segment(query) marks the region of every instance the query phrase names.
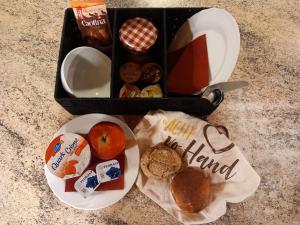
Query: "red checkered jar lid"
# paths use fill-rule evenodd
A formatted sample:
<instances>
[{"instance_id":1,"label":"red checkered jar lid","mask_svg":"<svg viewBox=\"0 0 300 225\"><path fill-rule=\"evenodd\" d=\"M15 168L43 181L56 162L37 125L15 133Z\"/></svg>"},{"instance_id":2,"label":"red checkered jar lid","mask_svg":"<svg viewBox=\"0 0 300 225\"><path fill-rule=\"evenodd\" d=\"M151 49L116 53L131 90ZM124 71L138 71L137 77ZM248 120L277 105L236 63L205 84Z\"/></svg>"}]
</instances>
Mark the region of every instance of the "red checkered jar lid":
<instances>
[{"instance_id":1,"label":"red checkered jar lid","mask_svg":"<svg viewBox=\"0 0 300 225\"><path fill-rule=\"evenodd\" d=\"M125 47L135 52L139 52L142 53L147 52L157 39L158 33L157 29L152 22L146 19L139 17L135 17L135 18L127 20L121 27L119 31L120 42L121 41Z\"/></svg>"}]
</instances>

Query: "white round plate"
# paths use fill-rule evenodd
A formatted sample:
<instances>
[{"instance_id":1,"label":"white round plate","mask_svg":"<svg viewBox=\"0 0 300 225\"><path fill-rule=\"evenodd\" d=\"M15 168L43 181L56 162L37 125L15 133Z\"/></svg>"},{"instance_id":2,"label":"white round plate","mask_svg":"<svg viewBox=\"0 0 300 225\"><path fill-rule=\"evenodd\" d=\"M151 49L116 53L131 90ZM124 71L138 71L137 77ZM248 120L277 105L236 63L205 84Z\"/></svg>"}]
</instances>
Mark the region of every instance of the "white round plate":
<instances>
[{"instance_id":1,"label":"white round plate","mask_svg":"<svg viewBox=\"0 0 300 225\"><path fill-rule=\"evenodd\" d=\"M212 8L210 9L203 10L195 14L184 23L177 32L170 44L168 51L171 52L178 50L191 42L200 36L206 33L206 38L210 72L210 85L221 82L224 82L228 80L235 67L238 57L240 49L240 34L238 25L232 15L223 9Z\"/></svg>"},{"instance_id":2,"label":"white round plate","mask_svg":"<svg viewBox=\"0 0 300 225\"><path fill-rule=\"evenodd\" d=\"M102 114L88 114L76 118L68 122L60 128L58 132L54 136L60 135L60 134L68 132L83 134L87 134L92 126L102 121L109 121L118 124L122 128L125 133L127 142L130 141L130 146L126 146L125 154L126 156L125 166L125 170L124 189L120 190L113 190L109 191L95 192L91 195L84 199L79 193L75 192L65 192L65 182L61 179L50 173L46 165L44 167L45 175L47 179L48 184L55 195L63 202L71 206L79 209L90 210L94 210L104 208L111 205L115 203L124 197L131 188L135 182L139 169L139 149L133 133L129 127L125 123L118 119L114 117Z\"/></svg>"}]
</instances>

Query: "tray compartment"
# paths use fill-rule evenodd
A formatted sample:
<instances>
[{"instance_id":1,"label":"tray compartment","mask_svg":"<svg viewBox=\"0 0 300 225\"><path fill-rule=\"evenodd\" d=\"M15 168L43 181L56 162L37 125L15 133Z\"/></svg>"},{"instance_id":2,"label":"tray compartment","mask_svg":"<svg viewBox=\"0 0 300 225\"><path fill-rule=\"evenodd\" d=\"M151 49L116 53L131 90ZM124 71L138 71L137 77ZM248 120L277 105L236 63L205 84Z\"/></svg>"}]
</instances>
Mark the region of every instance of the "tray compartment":
<instances>
[{"instance_id":1,"label":"tray compartment","mask_svg":"<svg viewBox=\"0 0 300 225\"><path fill-rule=\"evenodd\" d=\"M114 65L112 77L113 77L113 93L112 97L116 99L119 95L119 91L124 83L120 78L120 69L121 65L125 63L134 61L141 64L142 65L149 62L154 62L159 64L162 68L163 72L163 76L159 83L163 92L163 96L167 97L165 81L166 73L166 56L165 33L165 10L161 8L132 8L130 9L116 9L116 21L115 26L114 41L113 58L114 60L113 65ZM119 39L119 30L122 25L126 20L134 18L135 17L141 17L145 18L149 20L155 25L158 30L158 37L155 44L151 48L146 57L142 55L141 56L137 55L130 54L127 49L124 48L123 45ZM141 89L148 86L139 81L134 84Z\"/></svg>"},{"instance_id":2,"label":"tray compartment","mask_svg":"<svg viewBox=\"0 0 300 225\"><path fill-rule=\"evenodd\" d=\"M73 99L64 89L61 82L60 75L60 71L62 63L65 57L69 52L75 48L82 46L86 46L86 42L82 39L81 34L76 21L75 16L72 9L68 8L65 12L63 25L62 32L60 48L56 76L55 91L54 95L55 99L59 102L61 98L72 99ZM112 29L112 34L114 31L113 27L115 15L115 9L109 9L108 12L109 19ZM111 58L111 52L106 55ZM111 90L112 92L112 87Z\"/></svg>"}]
</instances>

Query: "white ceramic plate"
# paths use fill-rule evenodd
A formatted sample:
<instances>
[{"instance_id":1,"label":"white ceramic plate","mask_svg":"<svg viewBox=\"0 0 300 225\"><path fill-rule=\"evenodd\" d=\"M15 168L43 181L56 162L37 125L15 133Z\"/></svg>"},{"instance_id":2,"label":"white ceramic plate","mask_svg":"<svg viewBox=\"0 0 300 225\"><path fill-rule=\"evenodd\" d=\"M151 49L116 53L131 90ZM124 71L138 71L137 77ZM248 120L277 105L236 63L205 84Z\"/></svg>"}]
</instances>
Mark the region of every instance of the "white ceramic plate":
<instances>
[{"instance_id":1,"label":"white ceramic plate","mask_svg":"<svg viewBox=\"0 0 300 225\"><path fill-rule=\"evenodd\" d=\"M92 126L99 122L104 121L108 121L113 122L117 124L122 128L125 133L127 142L131 142L130 146L126 146L125 154L126 156L125 169L124 190L116 190L99 192L95 192L91 195L84 199L79 193L75 192L65 192L65 184L64 180L62 180L51 174L46 165L44 167L46 177L49 185L54 194L63 202L73 207L80 209L90 210L94 210L107 207L115 203L124 197L131 188L135 181L138 174L139 168L139 149L137 144L133 133L129 127L122 121L114 117L102 114L88 114L76 118L68 122L60 128L58 132L54 136L67 132L70 132L82 134L87 134Z\"/></svg>"},{"instance_id":2,"label":"white ceramic plate","mask_svg":"<svg viewBox=\"0 0 300 225\"><path fill-rule=\"evenodd\" d=\"M235 67L238 57L240 49L240 35L238 25L232 15L223 9L212 8L210 9L203 10L189 18L180 28L177 32L169 47L169 52L175 51L185 46L192 41L202 35L206 33L208 53L210 72L210 85L215 83L224 82L228 80Z\"/></svg>"}]
</instances>

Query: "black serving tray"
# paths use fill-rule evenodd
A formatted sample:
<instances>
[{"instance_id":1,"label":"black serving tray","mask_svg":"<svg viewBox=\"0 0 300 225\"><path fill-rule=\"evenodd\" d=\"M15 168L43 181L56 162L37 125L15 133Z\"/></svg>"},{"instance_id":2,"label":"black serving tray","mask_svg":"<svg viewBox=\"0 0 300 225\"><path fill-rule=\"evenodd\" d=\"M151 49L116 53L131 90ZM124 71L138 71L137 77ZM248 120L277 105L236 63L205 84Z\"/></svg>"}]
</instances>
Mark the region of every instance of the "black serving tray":
<instances>
[{"instance_id":1,"label":"black serving tray","mask_svg":"<svg viewBox=\"0 0 300 225\"><path fill-rule=\"evenodd\" d=\"M191 96L182 96L172 97L168 92L166 83L167 79L167 48L172 38L181 25L190 17L205 8L132 8L108 9L108 13L113 35L113 43L112 52L108 54L112 61L111 76L112 74L111 85L111 98L77 98L69 96L62 86L60 75L61 65L65 56L73 49L80 46L85 46L86 44L82 38L76 22L73 10L69 8L65 12L57 69L54 98L61 105L69 112L76 115L91 113L120 114L145 114L150 110L160 109L172 111L180 111L201 116L205 116L210 114L219 106L211 104L207 99ZM150 53L151 57L162 66L164 75L160 82L163 92L163 98L118 98L118 94L122 84L119 74L119 68L126 60L126 52L122 47L118 37L118 32L121 25L128 19L138 16L144 17L152 21L158 29L159 35L157 40Z\"/></svg>"}]
</instances>

